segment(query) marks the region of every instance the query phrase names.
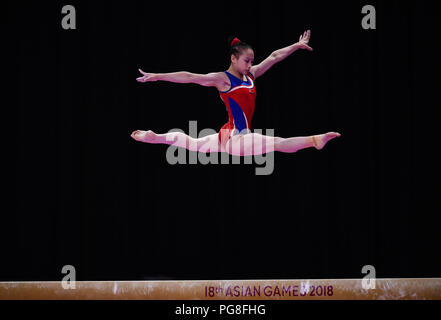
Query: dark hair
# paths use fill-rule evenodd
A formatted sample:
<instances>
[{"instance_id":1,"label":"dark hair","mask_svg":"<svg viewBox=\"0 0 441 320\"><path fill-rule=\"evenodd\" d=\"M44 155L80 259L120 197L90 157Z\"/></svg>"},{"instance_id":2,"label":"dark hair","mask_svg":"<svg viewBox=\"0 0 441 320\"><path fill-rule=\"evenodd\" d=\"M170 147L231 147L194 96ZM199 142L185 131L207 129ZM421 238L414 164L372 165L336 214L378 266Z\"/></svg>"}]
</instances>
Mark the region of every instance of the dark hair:
<instances>
[{"instance_id":1,"label":"dark hair","mask_svg":"<svg viewBox=\"0 0 441 320\"><path fill-rule=\"evenodd\" d=\"M231 47L231 42L233 41L235 37L234 36L230 36L228 39L229 55L229 59L233 53L237 59L238 58L244 49L253 49L250 45L246 43L241 41L236 43L232 46Z\"/></svg>"}]
</instances>

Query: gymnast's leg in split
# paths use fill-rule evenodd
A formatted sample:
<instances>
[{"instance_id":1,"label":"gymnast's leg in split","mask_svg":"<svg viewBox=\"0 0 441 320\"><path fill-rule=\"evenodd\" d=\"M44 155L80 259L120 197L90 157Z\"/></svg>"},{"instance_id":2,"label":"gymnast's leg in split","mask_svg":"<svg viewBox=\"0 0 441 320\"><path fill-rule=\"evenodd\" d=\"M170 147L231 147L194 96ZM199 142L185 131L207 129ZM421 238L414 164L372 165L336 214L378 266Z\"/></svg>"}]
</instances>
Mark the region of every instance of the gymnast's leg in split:
<instances>
[{"instance_id":1,"label":"gymnast's leg in split","mask_svg":"<svg viewBox=\"0 0 441 320\"><path fill-rule=\"evenodd\" d=\"M208 153L211 152L222 152L221 147L218 141L218 133L199 138L194 138L184 133L180 132L169 132L162 134L157 134L151 130L145 131L139 130L135 130L131 135L132 138L138 141L146 143L157 144L166 144L184 148L190 151L195 151Z\"/></svg>"}]
</instances>

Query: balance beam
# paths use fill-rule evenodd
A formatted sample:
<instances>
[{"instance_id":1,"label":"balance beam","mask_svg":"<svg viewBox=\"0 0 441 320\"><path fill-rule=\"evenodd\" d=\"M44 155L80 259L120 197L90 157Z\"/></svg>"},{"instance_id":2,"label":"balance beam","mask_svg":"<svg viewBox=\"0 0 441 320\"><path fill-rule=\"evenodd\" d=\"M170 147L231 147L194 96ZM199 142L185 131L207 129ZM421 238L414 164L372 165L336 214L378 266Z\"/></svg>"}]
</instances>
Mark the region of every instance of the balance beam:
<instances>
[{"instance_id":1,"label":"balance beam","mask_svg":"<svg viewBox=\"0 0 441 320\"><path fill-rule=\"evenodd\" d=\"M66 289L66 283L58 282L0 282L0 300L427 300L441 300L441 278L407 278L403 279L376 279L374 283L376 288L364 289L361 279L307 280L234 280L160 281L79 281L67 283L75 288Z\"/></svg>"}]
</instances>

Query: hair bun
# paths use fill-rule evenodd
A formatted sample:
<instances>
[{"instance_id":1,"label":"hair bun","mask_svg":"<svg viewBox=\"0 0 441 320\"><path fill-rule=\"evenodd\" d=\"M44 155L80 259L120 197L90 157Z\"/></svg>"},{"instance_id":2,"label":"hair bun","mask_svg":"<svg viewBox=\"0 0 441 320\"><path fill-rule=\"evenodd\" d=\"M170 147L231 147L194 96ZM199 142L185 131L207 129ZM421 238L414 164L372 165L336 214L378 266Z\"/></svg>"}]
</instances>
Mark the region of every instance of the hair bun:
<instances>
[{"instance_id":1,"label":"hair bun","mask_svg":"<svg viewBox=\"0 0 441 320\"><path fill-rule=\"evenodd\" d=\"M235 45L237 43L241 42L238 38L234 38L231 42L231 44L230 42L231 47Z\"/></svg>"}]
</instances>

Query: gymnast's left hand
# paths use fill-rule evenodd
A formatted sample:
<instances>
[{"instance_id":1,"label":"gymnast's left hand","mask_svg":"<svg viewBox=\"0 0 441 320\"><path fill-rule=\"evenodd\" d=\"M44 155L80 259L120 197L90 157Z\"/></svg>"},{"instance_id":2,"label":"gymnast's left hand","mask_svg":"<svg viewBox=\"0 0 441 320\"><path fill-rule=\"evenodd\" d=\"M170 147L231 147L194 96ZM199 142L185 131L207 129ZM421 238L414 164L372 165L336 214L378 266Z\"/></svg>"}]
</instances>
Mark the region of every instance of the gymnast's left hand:
<instances>
[{"instance_id":1,"label":"gymnast's left hand","mask_svg":"<svg viewBox=\"0 0 441 320\"><path fill-rule=\"evenodd\" d=\"M305 49L310 51L314 50L308 45L310 38L311 34L310 30L306 30L303 35L300 36L299 41L297 44L299 49Z\"/></svg>"},{"instance_id":2,"label":"gymnast's left hand","mask_svg":"<svg viewBox=\"0 0 441 320\"><path fill-rule=\"evenodd\" d=\"M143 71L140 69L138 69L141 74L143 74L143 76L135 79L139 82L149 82L156 81L158 80L155 74L153 73L147 73Z\"/></svg>"}]
</instances>

